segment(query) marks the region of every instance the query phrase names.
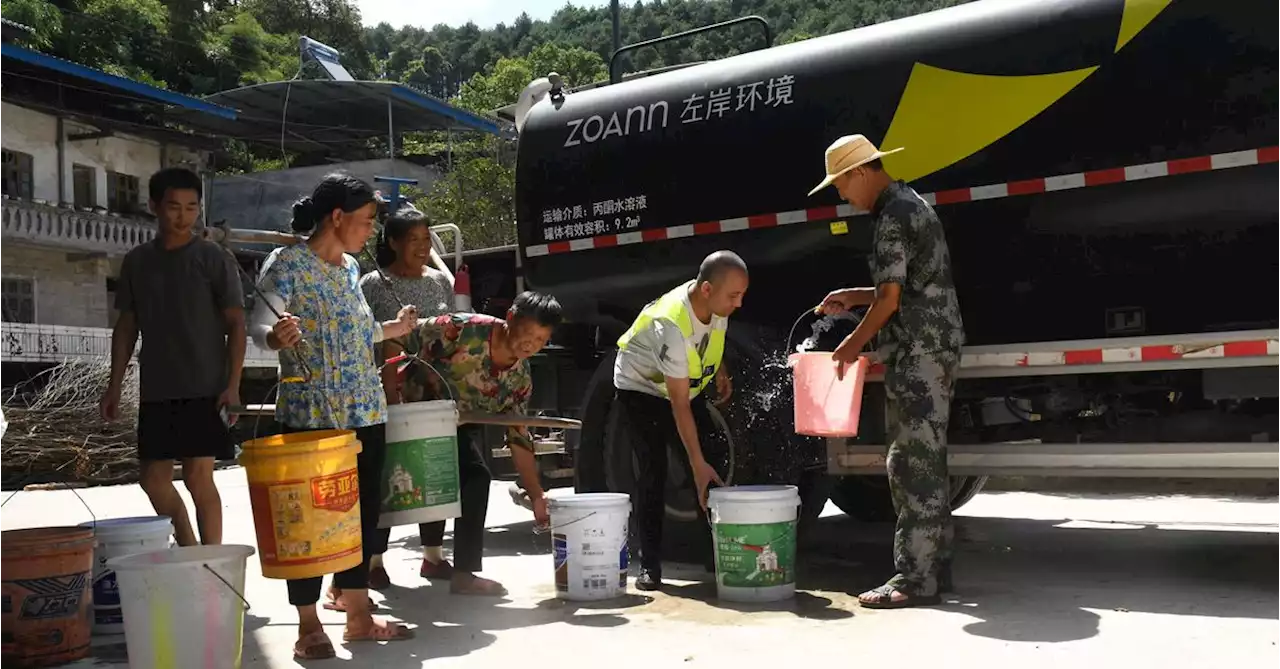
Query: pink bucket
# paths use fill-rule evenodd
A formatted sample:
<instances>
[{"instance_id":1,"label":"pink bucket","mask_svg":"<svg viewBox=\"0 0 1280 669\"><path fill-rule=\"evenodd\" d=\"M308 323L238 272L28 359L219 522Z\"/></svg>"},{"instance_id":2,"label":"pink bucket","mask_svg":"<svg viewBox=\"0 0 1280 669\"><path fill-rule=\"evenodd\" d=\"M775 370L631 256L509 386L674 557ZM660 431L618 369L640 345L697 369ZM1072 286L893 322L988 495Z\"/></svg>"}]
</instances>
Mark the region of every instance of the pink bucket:
<instances>
[{"instance_id":1,"label":"pink bucket","mask_svg":"<svg viewBox=\"0 0 1280 669\"><path fill-rule=\"evenodd\" d=\"M809 436L826 437L855 437L858 433L863 388L870 364L867 356L860 357L852 366L846 366L842 380L838 374L838 365L829 352L792 353L788 361L794 376L795 433Z\"/></svg>"}]
</instances>

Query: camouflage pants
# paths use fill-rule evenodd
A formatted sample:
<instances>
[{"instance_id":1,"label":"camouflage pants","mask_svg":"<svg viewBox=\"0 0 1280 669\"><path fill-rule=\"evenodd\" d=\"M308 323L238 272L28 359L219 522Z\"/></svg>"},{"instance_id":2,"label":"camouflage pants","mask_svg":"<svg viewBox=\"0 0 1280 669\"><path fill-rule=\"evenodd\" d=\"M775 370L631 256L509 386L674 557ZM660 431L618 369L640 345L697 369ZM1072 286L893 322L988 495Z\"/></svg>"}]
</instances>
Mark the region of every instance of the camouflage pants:
<instances>
[{"instance_id":1,"label":"camouflage pants","mask_svg":"<svg viewBox=\"0 0 1280 669\"><path fill-rule=\"evenodd\" d=\"M936 593L939 570L951 557L953 535L946 444L946 436L960 355L954 351L940 351L921 355L902 355L886 369L887 423L889 443L887 459L888 481L897 517L894 541L894 559L897 575L889 583L908 595L931 595Z\"/></svg>"}]
</instances>

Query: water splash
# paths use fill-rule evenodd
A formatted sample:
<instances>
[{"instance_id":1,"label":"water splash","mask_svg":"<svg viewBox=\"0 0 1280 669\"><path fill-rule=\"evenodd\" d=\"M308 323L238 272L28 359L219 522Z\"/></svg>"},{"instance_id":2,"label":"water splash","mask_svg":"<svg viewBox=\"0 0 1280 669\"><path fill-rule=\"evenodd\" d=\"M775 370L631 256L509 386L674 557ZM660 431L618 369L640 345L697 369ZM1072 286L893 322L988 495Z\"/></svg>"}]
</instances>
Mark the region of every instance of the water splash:
<instances>
[{"instance_id":1,"label":"water splash","mask_svg":"<svg viewBox=\"0 0 1280 669\"><path fill-rule=\"evenodd\" d=\"M834 328L838 322L843 321L860 322L864 315L861 310L853 311L851 310L832 315L825 315L814 321L811 327L812 334L795 347L796 352L808 352L816 349L821 336Z\"/></svg>"}]
</instances>

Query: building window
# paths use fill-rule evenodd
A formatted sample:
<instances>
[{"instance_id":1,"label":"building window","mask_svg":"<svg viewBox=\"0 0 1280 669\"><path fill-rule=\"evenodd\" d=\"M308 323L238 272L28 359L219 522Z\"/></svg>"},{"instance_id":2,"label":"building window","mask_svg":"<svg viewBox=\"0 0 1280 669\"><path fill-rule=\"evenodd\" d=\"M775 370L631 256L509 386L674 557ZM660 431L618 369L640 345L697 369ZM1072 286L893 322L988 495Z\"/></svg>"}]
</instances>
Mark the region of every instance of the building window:
<instances>
[{"instance_id":1,"label":"building window","mask_svg":"<svg viewBox=\"0 0 1280 669\"><path fill-rule=\"evenodd\" d=\"M73 204L78 209L88 209L97 206L96 193L96 171L94 167L77 164L73 164L72 170L73 176Z\"/></svg>"},{"instance_id":2,"label":"building window","mask_svg":"<svg viewBox=\"0 0 1280 669\"><path fill-rule=\"evenodd\" d=\"M3 182L3 194L12 197L27 199L33 199L33 157L29 154L3 149L2 154Z\"/></svg>"},{"instance_id":3,"label":"building window","mask_svg":"<svg viewBox=\"0 0 1280 669\"><path fill-rule=\"evenodd\" d=\"M3 322L20 323L35 323L35 309L34 280L29 278L9 277L4 277L0 282L0 301L3 311Z\"/></svg>"},{"instance_id":4,"label":"building window","mask_svg":"<svg viewBox=\"0 0 1280 669\"><path fill-rule=\"evenodd\" d=\"M107 171L108 210L115 213L128 214L140 213L139 202L139 179L135 176L116 172Z\"/></svg>"}]
</instances>

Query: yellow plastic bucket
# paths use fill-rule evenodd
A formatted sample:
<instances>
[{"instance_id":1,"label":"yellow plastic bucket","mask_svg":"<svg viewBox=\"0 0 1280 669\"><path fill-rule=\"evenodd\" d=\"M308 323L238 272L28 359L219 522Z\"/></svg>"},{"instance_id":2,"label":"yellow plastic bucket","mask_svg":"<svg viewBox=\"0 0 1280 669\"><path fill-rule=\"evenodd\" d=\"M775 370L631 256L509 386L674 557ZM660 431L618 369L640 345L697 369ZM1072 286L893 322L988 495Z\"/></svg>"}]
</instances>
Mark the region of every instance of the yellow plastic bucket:
<instances>
[{"instance_id":1,"label":"yellow plastic bucket","mask_svg":"<svg viewBox=\"0 0 1280 669\"><path fill-rule=\"evenodd\" d=\"M239 462L246 470L262 571L265 577L276 579L303 579L335 573L357 566L363 560L357 456L363 447L351 430L320 430L270 436L243 443Z\"/></svg>"}]
</instances>

